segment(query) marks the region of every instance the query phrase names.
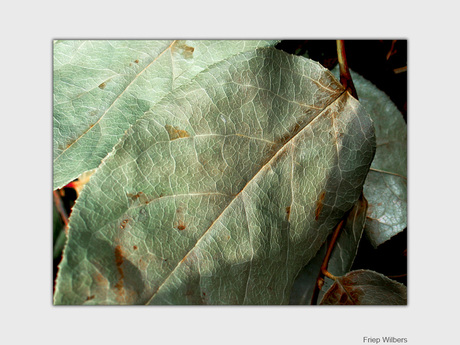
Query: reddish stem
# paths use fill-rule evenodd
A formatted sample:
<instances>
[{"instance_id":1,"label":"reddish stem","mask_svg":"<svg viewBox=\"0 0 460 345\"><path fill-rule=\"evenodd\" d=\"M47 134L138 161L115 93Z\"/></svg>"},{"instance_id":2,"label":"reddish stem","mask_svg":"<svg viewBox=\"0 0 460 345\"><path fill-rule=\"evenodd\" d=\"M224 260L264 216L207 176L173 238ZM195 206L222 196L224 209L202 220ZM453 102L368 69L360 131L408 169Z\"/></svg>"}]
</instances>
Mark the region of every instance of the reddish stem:
<instances>
[{"instance_id":1,"label":"reddish stem","mask_svg":"<svg viewBox=\"0 0 460 345\"><path fill-rule=\"evenodd\" d=\"M53 192L53 196L54 202L56 206L57 210L61 216L62 219L65 225L66 230L68 226L68 216L63 204L62 200L59 194L55 189Z\"/></svg>"},{"instance_id":2,"label":"reddish stem","mask_svg":"<svg viewBox=\"0 0 460 345\"><path fill-rule=\"evenodd\" d=\"M324 283L324 278L325 276L331 279L335 280L337 278L327 270L328 263L334 247L336 243L342 228L343 228L345 217L338 223L333 233L329 244L327 250L325 257L321 266L320 272L317 279L317 282L313 291L311 302L312 305L316 305L316 301L318 297L320 291Z\"/></svg>"},{"instance_id":3,"label":"reddish stem","mask_svg":"<svg viewBox=\"0 0 460 345\"><path fill-rule=\"evenodd\" d=\"M337 40L337 50L340 72L340 82L344 87L354 98L358 99L358 96L352 80L347 61L345 50L345 45L343 40Z\"/></svg>"}]
</instances>

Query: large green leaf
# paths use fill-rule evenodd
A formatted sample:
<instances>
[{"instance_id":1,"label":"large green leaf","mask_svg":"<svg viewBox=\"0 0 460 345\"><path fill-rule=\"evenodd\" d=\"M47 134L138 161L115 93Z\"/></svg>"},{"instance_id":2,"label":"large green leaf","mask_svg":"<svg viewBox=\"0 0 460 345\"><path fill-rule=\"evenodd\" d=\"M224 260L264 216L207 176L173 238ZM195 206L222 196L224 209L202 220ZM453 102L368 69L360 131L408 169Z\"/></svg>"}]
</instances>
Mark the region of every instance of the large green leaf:
<instances>
[{"instance_id":1,"label":"large green leaf","mask_svg":"<svg viewBox=\"0 0 460 345\"><path fill-rule=\"evenodd\" d=\"M237 53L263 46L273 45L277 41L210 41L151 41L145 40L83 41L54 41L54 96L53 141L54 189L61 187L86 171L96 168L132 123L170 91L186 83L198 73L210 65Z\"/></svg>"},{"instance_id":2,"label":"large green leaf","mask_svg":"<svg viewBox=\"0 0 460 345\"><path fill-rule=\"evenodd\" d=\"M60 267L55 296L55 304L287 304L292 284L300 269L312 259L338 222L358 199L375 151L374 129L371 120L357 101L348 94L326 69L311 60L289 55L271 47L233 56L200 73L193 81L169 94L133 125L92 177L77 201L70 220L69 237Z\"/></svg>"},{"instance_id":3,"label":"large green leaf","mask_svg":"<svg viewBox=\"0 0 460 345\"><path fill-rule=\"evenodd\" d=\"M375 157L366 181L364 185L364 194L368 201L369 205L365 231L373 246L376 247L402 231L407 227L407 126L402 115L387 95L370 82L358 74L351 71L354 83L357 90L360 103L364 106L374 122L377 147ZM332 73L338 75L337 67Z\"/></svg>"}]
</instances>

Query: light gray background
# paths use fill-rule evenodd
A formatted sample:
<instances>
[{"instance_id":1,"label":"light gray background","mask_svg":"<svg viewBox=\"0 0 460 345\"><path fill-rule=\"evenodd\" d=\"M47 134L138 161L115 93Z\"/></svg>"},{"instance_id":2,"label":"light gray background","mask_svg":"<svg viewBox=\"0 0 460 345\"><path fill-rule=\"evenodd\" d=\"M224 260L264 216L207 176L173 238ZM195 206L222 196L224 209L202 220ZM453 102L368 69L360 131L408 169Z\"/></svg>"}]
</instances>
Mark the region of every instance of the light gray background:
<instances>
[{"instance_id":1,"label":"light gray background","mask_svg":"<svg viewBox=\"0 0 460 345\"><path fill-rule=\"evenodd\" d=\"M447 344L458 342L456 337L459 303L454 291L460 281L457 273L459 233L458 210L458 144L459 112L456 108L459 74L456 62L460 53L454 33L458 28L455 4L440 0L437 7L417 3L417 7L398 1L375 2L359 1L298 2L292 1L255 3L247 1L216 2L208 1L169 1L166 5L151 1L79 1L6 2L3 6L1 25L1 151L2 155L1 192L1 281L0 286L2 326L0 342L7 344L45 343L50 344L195 344L362 344L363 336L374 337L391 336L409 338L409 344ZM51 257L52 153L52 40L59 38L278 38L282 39L327 38L409 39L409 91L408 114L409 142L409 279L407 307L152 307L53 307L51 292L52 261Z\"/></svg>"}]
</instances>

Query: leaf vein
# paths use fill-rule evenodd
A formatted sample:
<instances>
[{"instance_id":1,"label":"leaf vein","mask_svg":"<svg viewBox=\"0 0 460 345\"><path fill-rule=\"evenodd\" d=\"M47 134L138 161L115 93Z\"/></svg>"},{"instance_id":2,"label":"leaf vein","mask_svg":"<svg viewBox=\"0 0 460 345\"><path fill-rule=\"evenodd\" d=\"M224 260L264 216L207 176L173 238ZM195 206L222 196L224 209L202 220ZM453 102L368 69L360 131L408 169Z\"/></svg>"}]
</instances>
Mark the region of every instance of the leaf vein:
<instances>
[{"instance_id":1,"label":"leaf vein","mask_svg":"<svg viewBox=\"0 0 460 345\"><path fill-rule=\"evenodd\" d=\"M93 127L101 121L108 112L117 102L120 98L130 87L138 78L145 71L155 62L168 50L170 50L175 41L173 41L170 46L169 46L154 59L142 70L136 75L133 79L117 97L95 123L94 125L90 127L76 139L65 149L54 159L54 163L55 162L70 148L90 131L91 131Z\"/></svg>"},{"instance_id":2,"label":"leaf vein","mask_svg":"<svg viewBox=\"0 0 460 345\"><path fill-rule=\"evenodd\" d=\"M254 175L242 188L226 206L218 216L203 233L192 248L185 254L184 259L181 260L165 279L154 293L147 303L149 304L162 287L174 273L182 264L190 253L198 246L205 236L213 227L216 223L226 212L233 203L242 193L246 188L249 185L254 181L265 168L270 167L271 163L275 160L277 156L281 154L287 148L294 138L311 125L324 114L325 114L325 110L329 107L335 102L340 99L342 95L347 91L343 89L337 98L333 99L309 122L302 127L298 132L294 133L292 137L285 143L272 156Z\"/></svg>"}]
</instances>

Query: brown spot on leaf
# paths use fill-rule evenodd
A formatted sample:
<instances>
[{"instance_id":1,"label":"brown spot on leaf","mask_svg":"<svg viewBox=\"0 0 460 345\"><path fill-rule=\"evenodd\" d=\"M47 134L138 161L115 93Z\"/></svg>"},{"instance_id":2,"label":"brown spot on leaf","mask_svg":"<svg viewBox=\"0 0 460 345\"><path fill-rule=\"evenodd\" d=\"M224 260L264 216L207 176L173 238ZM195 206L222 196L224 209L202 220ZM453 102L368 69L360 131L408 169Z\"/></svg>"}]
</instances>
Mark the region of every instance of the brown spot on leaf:
<instances>
[{"instance_id":1,"label":"brown spot on leaf","mask_svg":"<svg viewBox=\"0 0 460 345\"><path fill-rule=\"evenodd\" d=\"M151 201L152 201L147 195L142 192L139 192L135 194L127 193L126 195L133 201L137 201L142 204L147 204Z\"/></svg>"},{"instance_id":2,"label":"brown spot on leaf","mask_svg":"<svg viewBox=\"0 0 460 345\"><path fill-rule=\"evenodd\" d=\"M135 244L133 247L134 250L137 250L138 248Z\"/></svg>"},{"instance_id":3,"label":"brown spot on leaf","mask_svg":"<svg viewBox=\"0 0 460 345\"><path fill-rule=\"evenodd\" d=\"M139 60L137 59L134 61L137 65L139 62Z\"/></svg>"},{"instance_id":4,"label":"brown spot on leaf","mask_svg":"<svg viewBox=\"0 0 460 345\"><path fill-rule=\"evenodd\" d=\"M181 213L183 211L179 212L178 213L179 218L175 224L176 226L177 224L177 229L181 231L185 230L186 228L186 224L184 223L183 216Z\"/></svg>"},{"instance_id":5,"label":"brown spot on leaf","mask_svg":"<svg viewBox=\"0 0 460 345\"><path fill-rule=\"evenodd\" d=\"M88 296L86 299L86 301L89 301L95 298L95 295L91 295L93 296Z\"/></svg>"},{"instance_id":6,"label":"brown spot on leaf","mask_svg":"<svg viewBox=\"0 0 460 345\"><path fill-rule=\"evenodd\" d=\"M101 89L104 89L106 86L107 85L106 82L101 83L98 87Z\"/></svg>"},{"instance_id":7,"label":"brown spot on leaf","mask_svg":"<svg viewBox=\"0 0 460 345\"><path fill-rule=\"evenodd\" d=\"M288 222L290 220L291 206L287 206L286 209L286 218Z\"/></svg>"},{"instance_id":8,"label":"brown spot on leaf","mask_svg":"<svg viewBox=\"0 0 460 345\"><path fill-rule=\"evenodd\" d=\"M184 57L189 58L191 58L193 54L194 51L194 47L189 46L185 45L184 46Z\"/></svg>"},{"instance_id":9,"label":"brown spot on leaf","mask_svg":"<svg viewBox=\"0 0 460 345\"><path fill-rule=\"evenodd\" d=\"M120 229L124 229L129 220L130 219L125 219L121 222Z\"/></svg>"},{"instance_id":10,"label":"brown spot on leaf","mask_svg":"<svg viewBox=\"0 0 460 345\"><path fill-rule=\"evenodd\" d=\"M320 195L317 201L315 213L315 218L316 222L318 220L323 207L323 203L325 196L326 192L324 190Z\"/></svg>"},{"instance_id":11,"label":"brown spot on leaf","mask_svg":"<svg viewBox=\"0 0 460 345\"><path fill-rule=\"evenodd\" d=\"M190 137L190 135L186 130L182 130L176 127L169 125L165 125L165 129L167 130L169 137L171 141L177 139L181 138Z\"/></svg>"},{"instance_id":12,"label":"brown spot on leaf","mask_svg":"<svg viewBox=\"0 0 460 345\"><path fill-rule=\"evenodd\" d=\"M120 245L116 246L114 251L115 259L115 263L119 274L119 278L118 282L114 285L120 295L124 294L124 288L123 290L124 284L124 274L122 265L123 265L124 260L123 251Z\"/></svg>"},{"instance_id":13,"label":"brown spot on leaf","mask_svg":"<svg viewBox=\"0 0 460 345\"><path fill-rule=\"evenodd\" d=\"M176 41L172 47L172 52L176 51L184 57L185 59L189 59L193 57L194 47L189 46L185 44L185 41L181 40L177 41Z\"/></svg>"},{"instance_id":14,"label":"brown spot on leaf","mask_svg":"<svg viewBox=\"0 0 460 345\"><path fill-rule=\"evenodd\" d=\"M135 194L127 193L127 196L135 200L136 199L140 197L143 193L144 192L139 192Z\"/></svg>"}]
</instances>

